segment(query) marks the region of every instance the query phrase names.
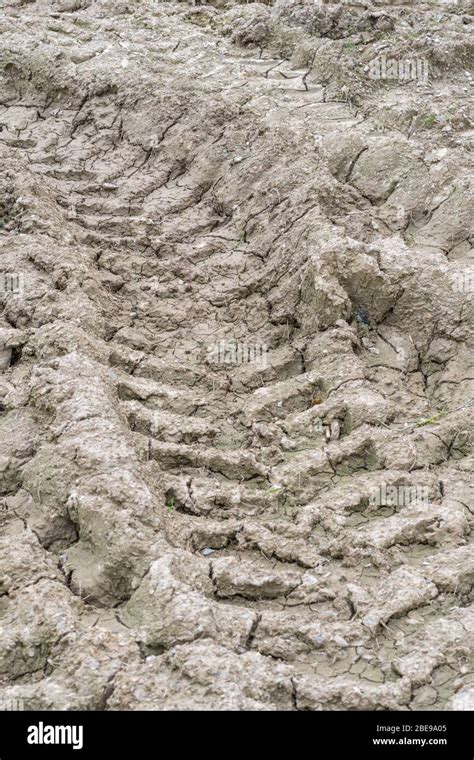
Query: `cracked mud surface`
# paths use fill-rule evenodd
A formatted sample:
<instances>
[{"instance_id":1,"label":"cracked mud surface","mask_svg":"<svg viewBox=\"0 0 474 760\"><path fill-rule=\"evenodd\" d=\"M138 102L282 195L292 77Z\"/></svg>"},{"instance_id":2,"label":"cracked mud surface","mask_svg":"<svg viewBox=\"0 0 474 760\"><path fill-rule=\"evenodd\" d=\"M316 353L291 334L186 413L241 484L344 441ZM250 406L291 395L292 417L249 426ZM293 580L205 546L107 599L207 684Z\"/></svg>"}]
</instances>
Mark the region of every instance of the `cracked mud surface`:
<instances>
[{"instance_id":1,"label":"cracked mud surface","mask_svg":"<svg viewBox=\"0 0 474 760\"><path fill-rule=\"evenodd\" d=\"M0 324L0 683L3 699L23 700L31 709L390 709L474 709L474 667L472 442L474 370L472 356L472 178L469 154L474 132L470 109L471 20L469 2L317 4L279 0L273 5L215 2L211 4L70 0L7 3L2 13L0 139L1 273L21 273L21 293L2 292ZM371 80L366 69L383 52L393 56L419 55L430 63L428 81ZM208 348L222 342L267 348L267 361L235 364L211 360ZM374 502L373 495L423 493L424 499Z\"/></svg>"}]
</instances>

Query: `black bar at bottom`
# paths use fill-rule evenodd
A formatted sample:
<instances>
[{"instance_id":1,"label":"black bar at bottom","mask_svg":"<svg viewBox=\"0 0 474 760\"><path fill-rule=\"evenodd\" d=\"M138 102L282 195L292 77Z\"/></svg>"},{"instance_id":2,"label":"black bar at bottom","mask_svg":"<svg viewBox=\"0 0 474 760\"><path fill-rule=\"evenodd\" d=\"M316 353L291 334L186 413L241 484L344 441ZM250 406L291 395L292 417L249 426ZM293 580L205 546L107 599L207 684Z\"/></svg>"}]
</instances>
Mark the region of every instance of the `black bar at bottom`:
<instances>
[{"instance_id":1,"label":"black bar at bottom","mask_svg":"<svg viewBox=\"0 0 474 760\"><path fill-rule=\"evenodd\" d=\"M263 712L257 713L227 712L0 712L0 760L16 760L23 757L100 758L116 755L120 757L159 758L185 752L214 755L230 752L262 752L267 756L276 750L283 751L287 746L293 753L309 751L314 758L328 757L328 753L351 757L355 754L376 758L447 758L473 760L474 753L472 712Z\"/></svg>"}]
</instances>

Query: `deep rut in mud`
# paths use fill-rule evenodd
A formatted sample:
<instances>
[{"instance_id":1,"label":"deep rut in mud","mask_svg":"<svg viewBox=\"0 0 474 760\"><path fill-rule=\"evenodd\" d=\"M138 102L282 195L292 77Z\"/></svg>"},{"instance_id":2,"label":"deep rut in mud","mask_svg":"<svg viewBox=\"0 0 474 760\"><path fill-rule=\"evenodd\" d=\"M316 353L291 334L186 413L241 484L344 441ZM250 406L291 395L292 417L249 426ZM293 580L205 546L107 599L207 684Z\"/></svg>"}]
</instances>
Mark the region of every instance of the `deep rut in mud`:
<instances>
[{"instance_id":1,"label":"deep rut in mud","mask_svg":"<svg viewBox=\"0 0 474 760\"><path fill-rule=\"evenodd\" d=\"M1 25L4 42L1 129L2 270L19 292L1 292L0 469L2 476L0 583L0 676L4 695L38 709L440 709L472 704L474 684L472 448L472 180L464 171L473 128L468 114L467 11L457 3L409 8L382 3L335 8L279 1L275 4L189 6L183 3L38 3L10 6ZM430 64L428 81L376 81L365 72L386 38L402 58L409 46L408 22L420 32ZM439 14L445 26L442 40L428 41Z\"/></svg>"}]
</instances>

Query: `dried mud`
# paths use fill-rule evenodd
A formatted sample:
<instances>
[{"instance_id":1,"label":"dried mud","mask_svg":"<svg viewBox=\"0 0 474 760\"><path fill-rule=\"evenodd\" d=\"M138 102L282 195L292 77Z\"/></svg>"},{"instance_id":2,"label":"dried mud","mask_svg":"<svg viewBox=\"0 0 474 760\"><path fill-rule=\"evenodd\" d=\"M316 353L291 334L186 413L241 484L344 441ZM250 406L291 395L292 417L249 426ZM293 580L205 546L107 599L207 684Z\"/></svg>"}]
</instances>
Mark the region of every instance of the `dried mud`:
<instances>
[{"instance_id":1,"label":"dried mud","mask_svg":"<svg viewBox=\"0 0 474 760\"><path fill-rule=\"evenodd\" d=\"M274 5L215 2L205 5L143 1L40 0L5 4L1 16L0 197L0 272L21 278L20 292L0 292L0 544L0 681L2 700L22 700L31 709L285 709L474 709L474 668L472 441L473 417L472 178L469 154L474 133L470 107L472 6L466 2L349 2L337 4L278 0ZM398 59L417 56L430 66L426 81L370 78L371 61L382 53ZM266 347L266 362L213 361L208 347L226 344Z\"/></svg>"}]
</instances>

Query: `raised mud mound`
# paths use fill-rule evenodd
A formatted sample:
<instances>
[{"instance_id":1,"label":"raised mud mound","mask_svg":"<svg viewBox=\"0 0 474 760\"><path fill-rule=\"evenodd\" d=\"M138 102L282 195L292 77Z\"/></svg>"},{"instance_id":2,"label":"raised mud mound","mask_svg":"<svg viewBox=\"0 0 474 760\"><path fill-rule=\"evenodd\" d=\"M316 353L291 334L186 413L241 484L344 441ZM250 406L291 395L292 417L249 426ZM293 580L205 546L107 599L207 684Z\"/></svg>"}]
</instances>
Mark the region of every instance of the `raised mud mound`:
<instances>
[{"instance_id":1,"label":"raised mud mound","mask_svg":"<svg viewBox=\"0 0 474 760\"><path fill-rule=\"evenodd\" d=\"M474 704L474 667L472 441L473 419L472 179L467 155L474 135L469 107L472 28L469 2L301 2L286 0L263 4L64 0L28 2L9 3L2 12L1 178L0 466L0 681L3 699L22 700L31 709L459 709Z\"/></svg>"}]
</instances>

